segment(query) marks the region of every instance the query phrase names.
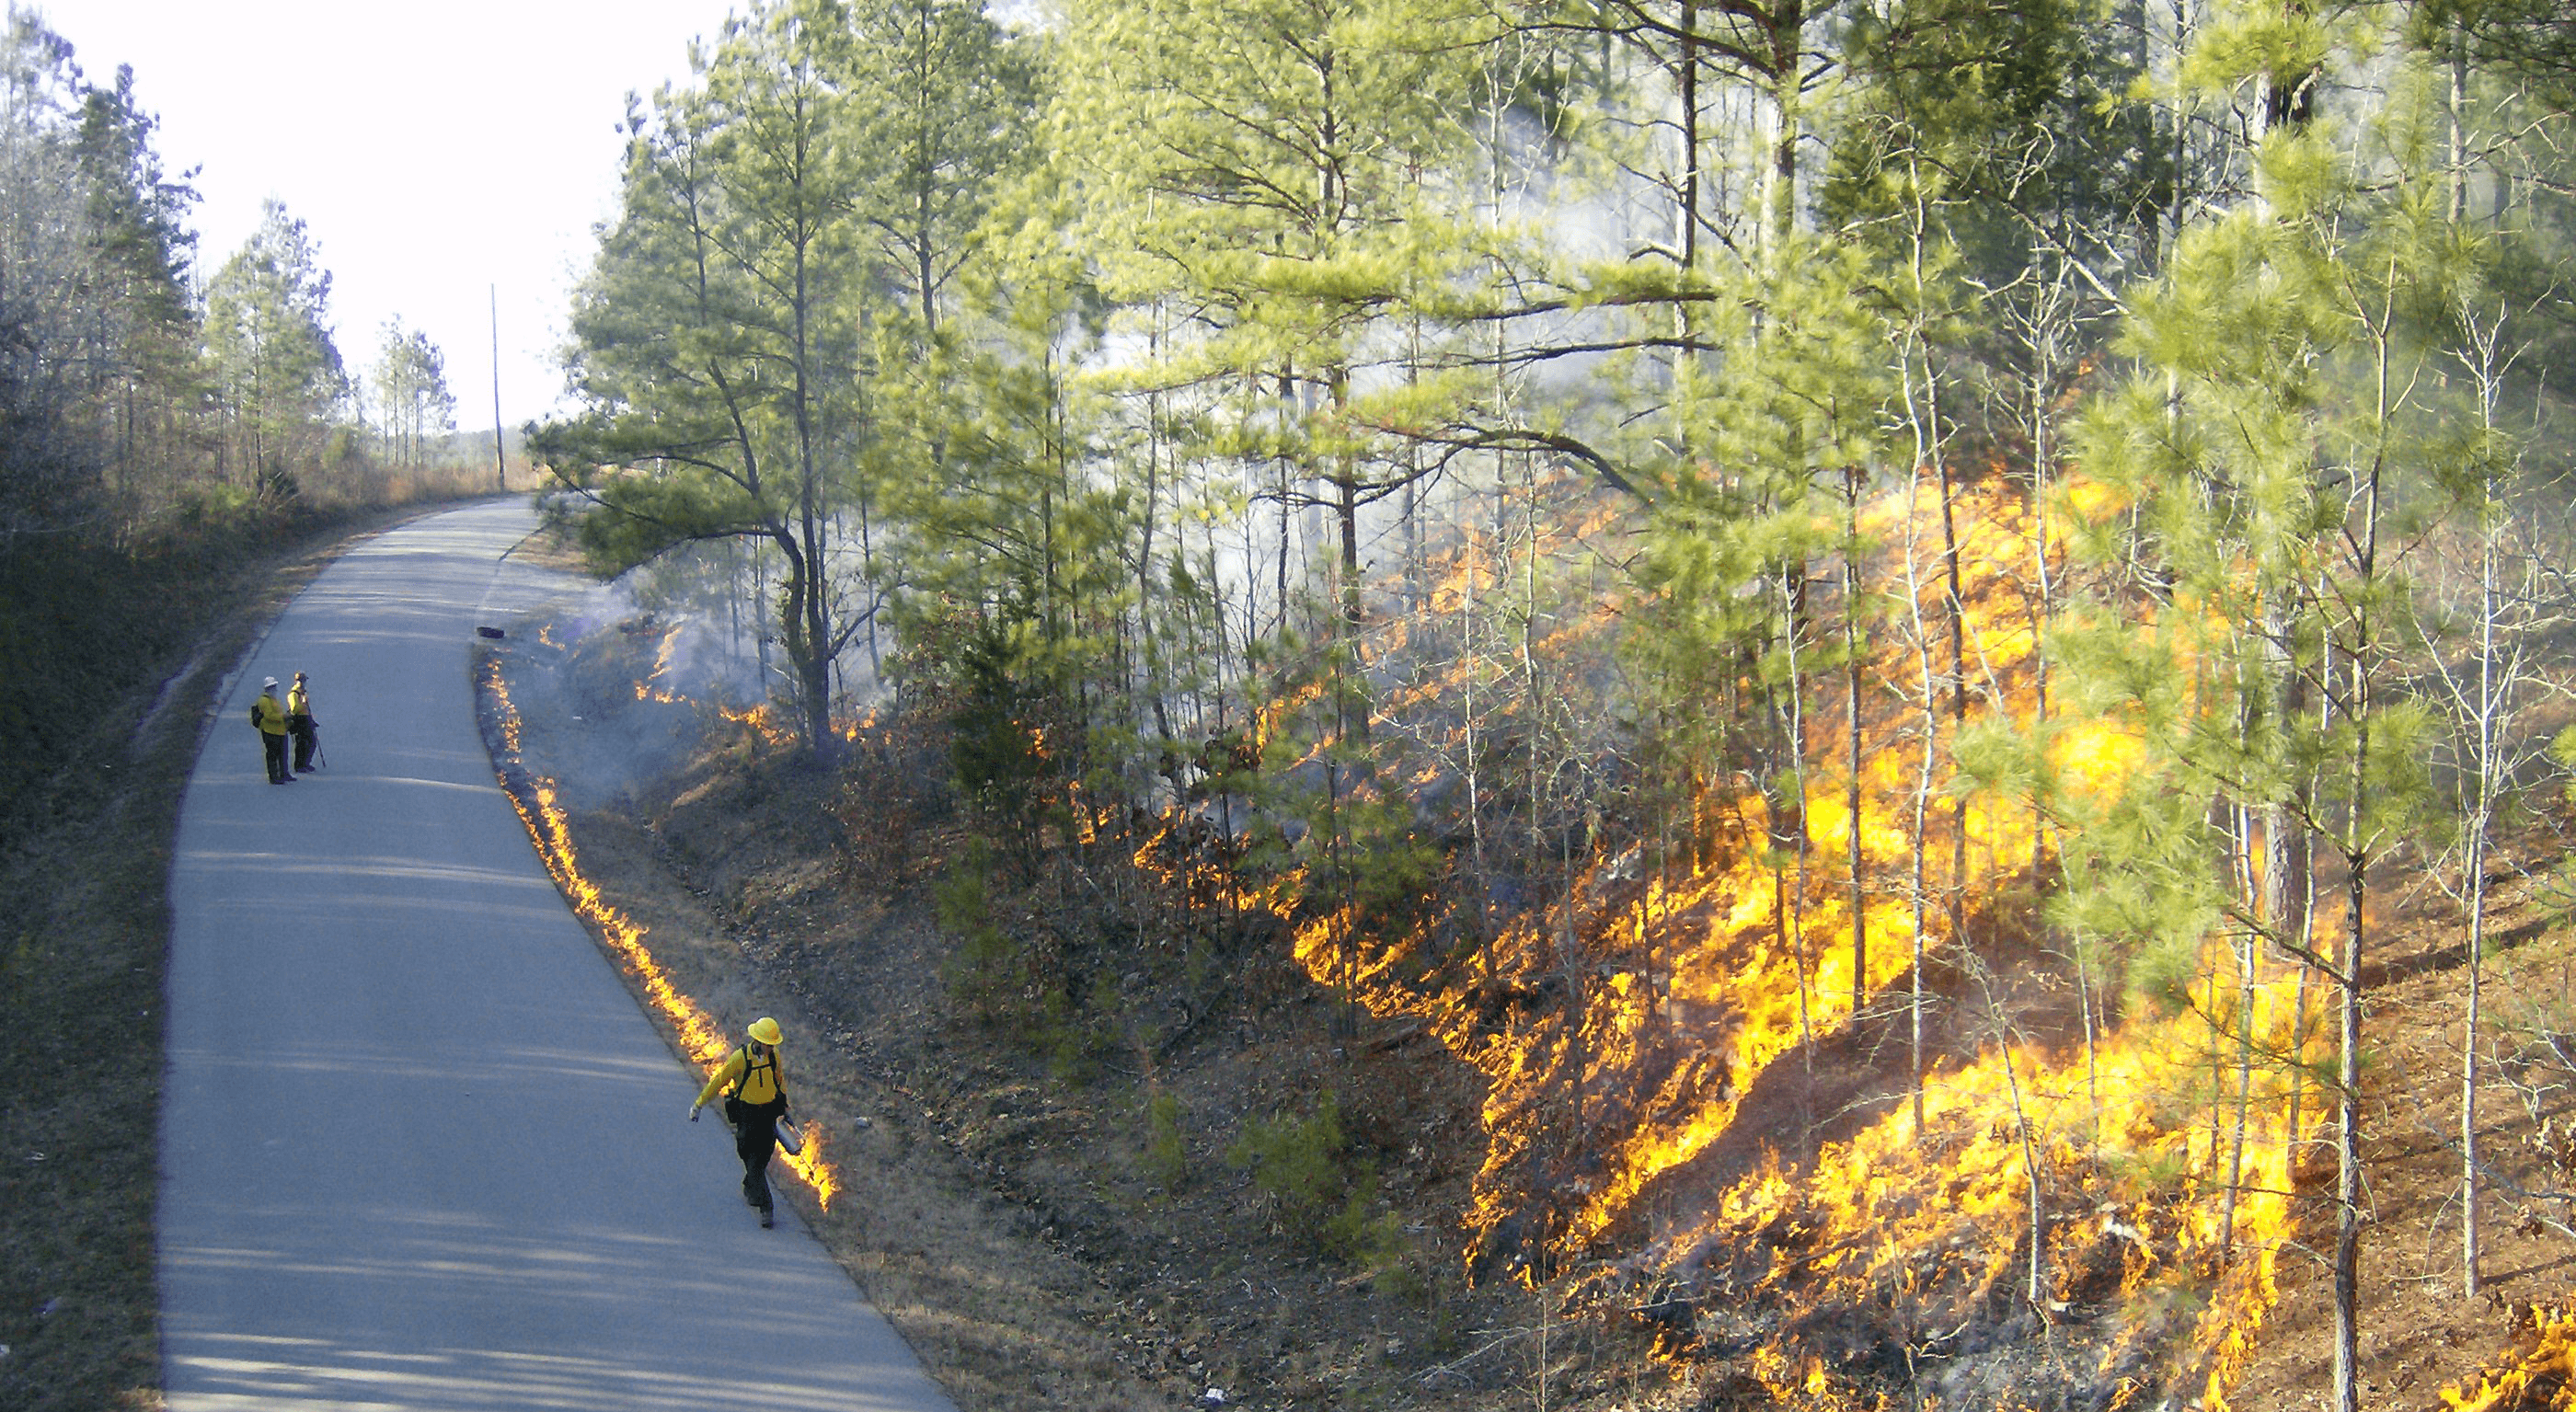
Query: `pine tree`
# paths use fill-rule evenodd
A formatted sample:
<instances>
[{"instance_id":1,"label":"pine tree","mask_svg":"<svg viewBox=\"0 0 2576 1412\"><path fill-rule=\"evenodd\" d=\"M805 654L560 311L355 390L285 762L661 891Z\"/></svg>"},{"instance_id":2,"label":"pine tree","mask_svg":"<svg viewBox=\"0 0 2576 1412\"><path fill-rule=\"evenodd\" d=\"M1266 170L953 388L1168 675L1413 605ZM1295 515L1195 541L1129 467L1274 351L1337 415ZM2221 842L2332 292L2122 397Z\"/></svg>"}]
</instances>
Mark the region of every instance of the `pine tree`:
<instances>
[{"instance_id":1,"label":"pine tree","mask_svg":"<svg viewBox=\"0 0 2576 1412\"><path fill-rule=\"evenodd\" d=\"M430 439L452 433L457 400L446 379L443 352L420 330L406 330L398 317L387 323L371 379L380 425L392 460L398 465L416 469L425 464Z\"/></svg>"},{"instance_id":2,"label":"pine tree","mask_svg":"<svg viewBox=\"0 0 2576 1412\"><path fill-rule=\"evenodd\" d=\"M531 447L602 510L583 522L592 549L615 562L636 563L676 543L746 537L767 544L785 564L778 613L806 749L819 759L833 753L833 682L838 654L873 616L840 611L844 590L833 581L839 512L870 463L854 449L864 436L861 321L867 292L854 249L839 59L847 34L833 6L785 0L728 23L715 45L697 51L695 87L658 93L651 113L633 112L620 216L607 230L574 314L575 386L589 408L579 420L542 429Z\"/></svg>"},{"instance_id":3,"label":"pine tree","mask_svg":"<svg viewBox=\"0 0 2576 1412\"><path fill-rule=\"evenodd\" d=\"M1364 401L1380 311L1411 288L1436 253L1407 234L1407 221L1437 208L1426 182L1459 146L1452 111L1465 103L1478 10L1465 4L1395 4L1385 0L1269 0L1249 8L1200 0L1095 0L1070 11L1052 127L1059 156L1078 165L1087 247L1101 258L1105 290L1122 303L1185 310L1187 320L1164 345L1159 380L1225 400L1220 450L1277 468L1264 493L1283 517L1310 506L1331 515L1337 542L1328 577L1346 630L1361 619L1359 513L1424 473L1370 434ZM1282 534L1277 575L1284 586L1289 548Z\"/></svg>"},{"instance_id":4,"label":"pine tree","mask_svg":"<svg viewBox=\"0 0 2576 1412\"><path fill-rule=\"evenodd\" d=\"M318 464L325 429L345 405L351 387L329 322L330 275L304 222L290 215L280 200L265 201L260 226L211 278L206 295L205 335L227 427L227 445L238 472L263 495L287 498L296 494L298 471Z\"/></svg>"},{"instance_id":5,"label":"pine tree","mask_svg":"<svg viewBox=\"0 0 2576 1412\"><path fill-rule=\"evenodd\" d=\"M916 320L924 337L938 333L944 297L976 251L976 237L998 197L1029 160L1038 73L1037 39L1011 34L966 0L868 0L851 8L846 83L852 106L849 142L857 183L851 199L877 245L876 264L897 294L894 306Z\"/></svg>"},{"instance_id":6,"label":"pine tree","mask_svg":"<svg viewBox=\"0 0 2576 1412\"><path fill-rule=\"evenodd\" d=\"M2400 72L2385 114L2349 122L2319 111L2273 125L2256 152L2257 201L2183 232L2161 282L2134 298L2125 346L2142 369L2088 412L2079 434L2079 460L2117 494L2120 514L2095 517L2091 543L2128 578L2084 664L2089 701L2140 734L2153 763L2122 792L2126 823L2069 837L2070 919L2095 932L2117 931L2123 910L2164 945L2162 990L2181 999L2204 940L2225 937L2250 969L2260 947L2315 965L2338 987L2336 1323L2337 1406L2356 1406L2362 1021L2373 865L2413 827L2422 805L2423 707L2389 685L2406 626L2408 587L2395 530L2443 507L2445 409L2431 402L2422 369L2468 249L2448 219L2443 174L2428 161L2426 85L2420 72ZM2335 851L2345 887L2337 950L2329 956L2255 883L2259 819L2286 819ZM2233 16L2274 43L2243 44L2246 29L2223 33L2217 56L2324 54L2296 17ZM2322 718L2295 709L2294 683L2328 704ZM2359 140L2360 156L2340 156L2336 143Z\"/></svg>"},{"instance_id":7,"label":"pine tree","mask_svg":"<svg viewBox=\"0 0 2576 1412\"><path fill-rule=\"evenodd\" d=\"M90 87L82 99L77 150L100 260L92 295L101 306L92 326L107 335L93 365L92 397L111 436L110 458L117 495L130 528L169 498L196 466L187 445L204 384L198 311L189 286L197 238L186 222L197 196L186 175L169 172L154 145L159 119L140 108L131 67L119 66L113 87Z\"/></svg>"}]
</instances>

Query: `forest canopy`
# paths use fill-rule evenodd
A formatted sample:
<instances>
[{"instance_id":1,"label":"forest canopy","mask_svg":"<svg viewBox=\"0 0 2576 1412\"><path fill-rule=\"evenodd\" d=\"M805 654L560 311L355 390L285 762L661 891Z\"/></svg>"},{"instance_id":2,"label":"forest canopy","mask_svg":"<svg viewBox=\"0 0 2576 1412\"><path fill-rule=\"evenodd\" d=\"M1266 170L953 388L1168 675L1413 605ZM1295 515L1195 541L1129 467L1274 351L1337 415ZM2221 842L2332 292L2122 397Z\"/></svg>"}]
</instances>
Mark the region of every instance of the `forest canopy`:
<instances>
[{"instance_id":1,"label":"forest canopy","mask_svg":"<svg viewBox=\"0 0 2576 1412\"><path fill-rule=\"evenodd\" d=\"M317 237L275 197L242 247L214 261L198 248L193 170L173 170L158 147L160 123L130 65L102 82L36 13L11 3L0 31L0 373L0 557L64 546L127 549L183 525L256 521L279 514L302 497L329 504L383 500L407 480L471 450L449 447L454 405L438 350L418 335L391 331L375 377L364 377L345 360L330 305L331 278Z\"/></svg>"},{"instance_id":2,"label":"forest canopy","mask_svg":"<svg viewBox=\"0 0 2576 1412\"><path fill-rule=\"evenodd\" d=\"M1957 1206L2014 1214L1932 1276L1862 1259L1851 1279L2009 1282L2041 1311L2126 1238L2049 1211L2191 1211L2138 1248L2214 1283L2185 1347L2219 1389L2300 1220L2331 1231L2338 1406L2354 1406L2367 1007L2401 870L2443 878L2468 922L2463 1091L2476 1094L2487 865L2499 826L2538 807L2567 535L2562 395L2576 22L2534 0L1781 3L1080 0L1009 21L964 0L781 0L749 6L694 51L690 76L631 102L620 201L572 311L575 414L535 434L567 492L550 503L610 568L720 541L786 731L829 767L890 712L937 726L990 867L1013 878L1147 874L1189 905L1133 924L1282 947L1352 1012L1415 1015L1494 1087L1464 1256L1476 1277L1578 1282L1605 1302L1692 1289L1705 1324L1786 1215L1857 1243ZM1888 1060L1839 1134L1765 1132L1774 1168L1748 1172L1735 1122L1765 1080L1861 1032ZM2473 1111L2461 1126L2462 1283L2479 1288L2480 1171ZM1079 963L1060 962L1047 1004L1081 1005ZM1915 1148L1954 1154L1946 1176L1904 1167Z\"/></svg>"}]
</instances>

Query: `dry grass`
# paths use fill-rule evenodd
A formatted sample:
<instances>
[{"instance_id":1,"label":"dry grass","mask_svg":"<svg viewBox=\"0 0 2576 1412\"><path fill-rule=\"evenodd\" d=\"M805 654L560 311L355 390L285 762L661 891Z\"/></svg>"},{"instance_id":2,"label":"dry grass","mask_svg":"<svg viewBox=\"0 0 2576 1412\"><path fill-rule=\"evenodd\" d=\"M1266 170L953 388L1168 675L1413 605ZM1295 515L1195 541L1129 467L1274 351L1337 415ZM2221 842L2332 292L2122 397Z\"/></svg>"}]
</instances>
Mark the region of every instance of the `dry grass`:
<instances>
[{"instance_id":1,"label":"dry grass","mask_svg":"<svg viewBox=\"0 0 2576 1412\"><path fill-rule=\"evenodd\" d=\"M956 819L908 814L901 787L870 791L868 772L818 777L754 734L716 726L703 749L668 760L673 772L585 788L587 741L667 738L659 718L691 707L637 702L630 684L651 666L652 634L631 639L629 672L586 657L539 685L546 648L517 633L504 650L530 768L562 781L582 870L646 936L657 965L730 1029L772 1012L787 1026L798 1109L822 1120L846 1187L828 1214L792 1191L808 1221L960 1406L973 1412L1183 1407L1214 1386L1250 1406L1477 1408L1529 1405L1543 1350L1553 1406L1630 1404L1666 1378L1625 1332L1547 1324L1538 1301L1514 1287L1463 1288L1454 1225L1479 1139L1474 1077L1413 1028L1375 1026L1338 1051L1324 1024L1329 1003L1265 945L1213 960L1197 983L1181 954L1133 952L1117 966L1139 1022L1178 1038L1172 1045L1098 1045L1066 1075L1063 1038L1026 1013L978 1021L941 974L952 943L932 922L932 886L960 843ZM1226 1154L1250 1119L1307 1113L1327 1091L1410 1229L1396 1265L1359 1268L1322 1254ZM1173 1105L1177 1163L1154 1161L1148 1103L1159 1094ZM1214 1006L1190 1021L1160 1007L1191 988ZM1006 896L1016 930L1046 929L1017 910L1044 900Z\"/></svg>"},{"instance_id":2,"label":"dry grass","mask_svg":"<svg viewBox=\"0 0 2576 1412\"><path fill-rule=\"evenodd\" d=\"M865 1007L846 1006L781 938L741 927L716 900L664 868L662 841L625 799L593 798L571 818L583 874L603 883L616 910L645 930L645 944L673 984L732 1032L764 1013L785 1025L790 1083L799 1120L823 1134L843 1190L826 1212L800 1184L781 1179L778 1188L962 1408L1114 1412L1170 1404L1179 1387L1157 1387L1122 1364L1113 1310L1094 1272L1053 1245L1026 1215L996 1204L959 1146L960 1119L949 1094L925 1092L908 1064L888 1060L884 1038L935 1023L924 1011L937 977L889 964ZM900 907L833 912L831 946L896 961L922 921ZM816 799L792 797L812 779L793 771L763 777L775 795L747 813L732 778L696 808L752 826L819 815ZM561 713L532 708L514 685L525 714L526 763L580 794L579 773L565 770ZM740 1210L728 1186L706 1192L708 1202ZM677 1050L676 1030L656 1015ZM515 637L505 656L527 650Z\"/></svg>"},{"instance_id":3,"label":"dry grass","mask_svg":"<svg viewBox=\"0 0 2576 1412\"><path fill-rule=\"evenodd\" d=\"M834 796L747 733L574 815L589 874L654 931L654 945L730 1023L775 1010L800 1037L817 1108L837 1135L851 1192L816 1225L965 1409L1177 1406L1206 1384L1256 1406L1659 1409L1768 1405L1769 1397L1724 1356L1674 1364L1651 1357L1633 1330L1551 1322L1549 1300L1512 1289L1458 1289L1453 1227L1477 1145L1476 1088L1418 1034L1372 1026L1337 1051L1308 986L1245 961L1223 982L1235 1001L1185 1022L1188 1040L1158 1054L1112 1054L1079 1080L1054 1073L1029 1034L974 1023L938 976L947 949L926 899L956 824L901 817L900 798ZM2566 1238L2515 1209L2563 1218L2565 1202L2490 1200L2489 1300L2456 1294L2456 1157L2450 1150L2461 973L2456 916L2428 901L2380 948L2394 975L2373 1001L2372 1216L2364 1267L2368 1405L2434 1408L2441 1390L2498 1363L2535 1306L2564 1301L2576 1263ZM1223 1156L1246 1117L1297 1111L1329 1087L1418 1239L1412 1281L1374 1280L1303 1253ZM2314 1216L2283 1264L2283 1304L2265 1325L2233 1406L2284 1411L2324 1406L2327 1309L2318 1251L2330 1236ZM2565 1001L2575 953L2552 890L2517 884L2500 915L2489 1003ZM2533 1191L2576 1185L2576 1142L2535 1150L2533 1121L2490 1071L2487 1155ZM1122 993L1150 1007L1176 993L1174 967L1140 948L1119 960ZM1156 1094L1175 1103L1181 1147L1176 1179L1155 1178L1145 1103ZM857 802L870 824L832 833L822 819ZM1045 934L1063 918L1013 915L1016 931ZM565 705L598 724L617 701ZM1985 1356L2059 1356L2037 1344ZM549 731L532 715L529 737L542 753Z\"/></svg>"}]
</instances>

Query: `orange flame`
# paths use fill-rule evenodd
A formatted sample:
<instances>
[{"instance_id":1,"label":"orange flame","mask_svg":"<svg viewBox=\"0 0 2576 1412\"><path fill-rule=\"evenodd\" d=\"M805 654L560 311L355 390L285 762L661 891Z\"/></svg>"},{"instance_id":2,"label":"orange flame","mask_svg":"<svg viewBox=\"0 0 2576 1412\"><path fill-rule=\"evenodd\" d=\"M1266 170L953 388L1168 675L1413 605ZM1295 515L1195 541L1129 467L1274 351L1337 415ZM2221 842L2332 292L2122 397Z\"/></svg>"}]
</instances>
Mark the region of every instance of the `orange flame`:
<instances>
[{"instance_id":1,"label":"orange flame","mask_svg":"<svg viewBox=\"0 0 2576 1412\"><path fill-rule=\"evenodd\" d=\"M2576 1308L2539 1306L2531 1310L2530 1348L2512 1357L2503 1368L2485 1374L2474 1389L2446 1388L2441 1393L2443 1404L2454 1412L2514 1412L2542 1405L2539 1399L2546 1397L2549 1408L2568 1407L2576 1381Z\"/></svg>"},{"instance_id":2,"label":"orange flame","mask_svg":"<svg viewBox=\"0 0 2576 1412\"><path fill-rule=\"evenodd\" d=\"M658 688L652 685L665 677L673 666L679 640L685 625L677 623L665 632L658 647L654 667L647 677L634 683L635 698L640 701L653 701L662 704L681 704L684 698L667 687Z\"/></svg>"},{"instance_id":3,"label":"orange flame","mask_svg":"<svg viewBox=\"0 0 2576 1412\"><path fill-rule=\"evenodd\" d=\"M2221 1408L2277 1295L2275 1260L2291 1229L2288 1091L2309 1036L2293 1035L2295 979L2276 976L2251 988L2254 1048L2292 1060L2245 1079L2245 1138L2155 1105L2152 1096L2237 1083L2210 1056L2234 1045L2241 995L2226 948L2214 943L2183 1013L2129 1016L2088 1054L2057 1053L2009 1029L1926 1079L1922 1131L1903 1102L1818 1148L1794 1176L1774 1164L1728 1184L1678 1221L1655 1195L1734 1132L1742 1103L1768 1069L1853 1025L1854 996L1874 1008L1909 972L1919 914L1929 957L1956 949L1943 908L1916 909L1904 894L1921 749L1917 718L1864 725L1855 816L1839 721L1824 712L1806 719L1803 889L1780 860L1745 842L1679 877L1623 877L1605 860L1569 879L1560 905L1507 923L1474 967L1419 964L1453 948L1431 929L1383 934L1359 911L1308 896L1304 868L1249 882L1187 845L1176 812L1135 853L1135 863L1195 899L1278 919L1307 975L1379 1017L1409 1016L1486 1078L1486 1153L1465 1223L1477 1233L1498 1229L1528 1197L1512 1174L1540 1149L1551 1094L1629 1096L1616 1123L1581 1133L1592 1164L1548 1246L1572 1256L1625 1220L1654 1228L1654 1248L1630 1264L1683 1263L1694 1249L1771 1249L1767 1288L1820 1281L1846 1295L1947 1279L1977 1288L2028 1277L2034 1185L2045 1194L2037 1225L2044 1285L2107 1257L2124 1291L2187 1279L2215 1281L2194 1332L2206 1407ZM2046 543L2052 576L2063 572L2062 537L2043 539L2039 514L2005 485L1954 490L1970 718L2031 728L2030 681L2042 625L2025 587ZM2028 883L2048 839L2030 805L1976 797L1940 818L1966 834L1970 876L1940 880L1977 898ZM2104 799L2128 786L2143 743L2116 721L2055 722L2045 750L2057 790ZM1440 628L1420 621L1510 592L1468 539L1422 615L1388 624L1385 651ZM1864 536L1904 554L1937 539L1938 493L1924 484L1864 508ZM1433 665L1378 698L1385 717L1454 704L1477 662L1449 641L1424 654ZM1831 1368L1765 1344L1755 1374L1785 1401L1839 1402ZM1568 611L1532 644L1505 642L1491 655L1593 652L1617 614ZM1864 667L1865 691L1922 681L1913 639L1889 632ZM1763 794L1717 790L1693 806L1736 822L1741 840L1761 840L1771 823ZM1564 1005L1494 1015L1487 987L1519 977L1571 988ZM1869 940L1865 974L1854 978L1848 853L1855 839L1870 881L1859 901ZM1927 624L1946 621L1947 585L1934 573L1911 578ZM1258 712L1263 739L1315 695L1311 686ZM2104 514L2106 496L2071 478L2063 486L2068 513ZM2136 1188L2122 1172L2180 1171L2182 1190ZM1810 1256L1763 1244L1772 1222L1795 1225ZM1431 786L1443 771L1428 764L1391 777ZM1569 964L1560 936L1578 933L1585 967ZM1906 586L1877 585L1902 615Z\"/></svg>"},{"instance_id":4,"label":"orange flame","mask_svg":"<svg viewBox=\"0 0 2576 1412\"><path fill-rule=\"evenodd\" d=\"M599 887L581 871L571 837L568 815L559 803L555 781L525 772L520 755L522 723L508 690L499 657L485 663L484 685L499 725L505 756L501 772L505 793L521 817L546 868L576 912L586 920L643 986L650 1006L675 1026L685 1053L710 1075L734 1048L721 1024L676 985L645 944L646 930L607 902ZM840 1183L837 1170L825 1157L825 1132L817 1126L808 1128L802 1153L785 1157L789 1166L814 1194L819 1207L827 1211ZM511 786L514 777L527 780L525 791Z\"/></svg>"}]
</instances>

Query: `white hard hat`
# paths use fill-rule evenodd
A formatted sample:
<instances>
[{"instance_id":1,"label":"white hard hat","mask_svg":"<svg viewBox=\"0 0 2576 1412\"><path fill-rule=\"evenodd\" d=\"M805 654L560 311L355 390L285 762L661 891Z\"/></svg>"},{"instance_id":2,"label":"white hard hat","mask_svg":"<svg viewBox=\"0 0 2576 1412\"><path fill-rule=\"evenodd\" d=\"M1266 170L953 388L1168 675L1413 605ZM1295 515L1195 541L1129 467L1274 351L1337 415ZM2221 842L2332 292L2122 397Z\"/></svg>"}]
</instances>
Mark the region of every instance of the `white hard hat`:
<instances>
[{"instance_id":1,"label":"white hard hat","mask_svg":"<svg viewBox=\"0 0 2576 1412\"><path fill-rule=\"evenodd\" d=\"M265 679L263 684L264 688L274 688L279 685L278 681L273 675Z\"/></svg>"}]
</instances>

